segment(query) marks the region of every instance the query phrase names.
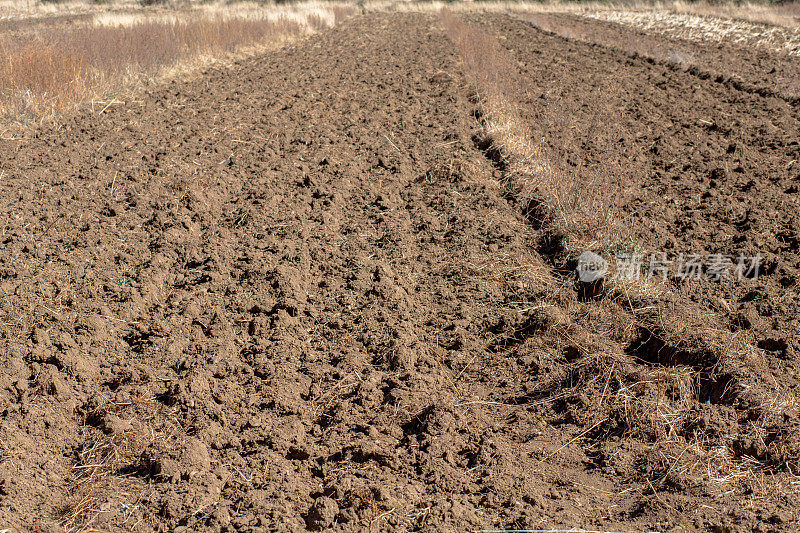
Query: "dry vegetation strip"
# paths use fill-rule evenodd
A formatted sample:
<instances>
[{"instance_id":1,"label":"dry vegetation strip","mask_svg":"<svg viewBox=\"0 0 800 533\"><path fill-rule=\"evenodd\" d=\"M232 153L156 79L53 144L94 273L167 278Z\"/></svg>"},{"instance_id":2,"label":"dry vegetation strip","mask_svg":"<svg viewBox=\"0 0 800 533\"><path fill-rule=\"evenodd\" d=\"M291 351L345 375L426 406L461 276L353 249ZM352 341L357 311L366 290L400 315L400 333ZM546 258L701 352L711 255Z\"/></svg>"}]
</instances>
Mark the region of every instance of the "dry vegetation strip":
<instances>
[{"instance_id":1,"label":"dry vegetation strip","mask_svg":"<svg viewBox=\"0 0 800 533\"><path fill-rule=\"evenodd\" d=\"M491 35L460 20L448 10L442 10L442 20L448 34L458 46L469 82L475 88L485 134L477 143L505 170L505 176L524 212L532 217L547 220L554 230L575 248L616 249L626 243L627 236L618 205L620 184L614 178L615 174L604 168L572 165L567 163L565 153L548 136L532 127L522 117L517 107L525 98L521 88L514 82L516 69L515 60L511 53L501 47ZM562 121L563 117L551 117L555 122Z\"/></svg>"},{"instance_id":2,"label":"dry vegetation strip","mask_svg":"<svg viewBox=\"0 0 800 533\"><path fill-rule=\"evenodd\" d=\"M767 3L751 2L724 3L710 2L695 2L675 1L664 6L671 11L678 13L725 18L746 21L758 24L780 26L793 29L800 29L800 5L796 2Z\"/></svg>"},{"instance_id":3,"label":"dry vegetation strip","mask_svg":"<svg viewBox=\"0 0 800 533\"><path fill-rule=\"evenodd\" d=\"M122 15L114 12L99 12L94 18L99 24L81 24L72 27L43 23L25 31L0 35L0 115L6 120L36 120L69 109L77 103L110 96L118 90L158 76L169 70L252 47L279 43L296 36L317 30L355 12L355 7L331 2L328 6L301 4L283 9L254 7L214 6L188 11L146 12ZM517 166L530 168L532 160L543 191L551 187L544 181L558 182L558 197L550 198L558 208L563 223L573 231L577 219L585 220L590 211L596 225L599 217L611 215L605 198L577 198L570 180L549 160L552 171L546 172L536 166L548 158L541 146L517 146L514 152L531 154L529 163L519 161ZM739 8L673 2L660 7L661 11L705 16L710 15L778 24L786 28L797 29L796 4L766 7L749 5ZM486 2L477 7L465 4L454 4L452 9L526 12L589 11L600 17L616 16L612 6L597 4ZM93 13L96 8L82 4L49 5L12 2L7 9L9 20L47 19L54 16ZM500 85L501 92L486 96L496 123L504 123L509 131L493 131L497 143L518 144L527 138L517 120L510 119L514 112ZM468 70L477 76L485 76L502 69L505 60L491 47L479 53L492 56L499 63ZM373 1L369 9L401 9L438 10L443 4L436 2L397 6ZM653 7L642 4L633 8L650 12L629 15L652 18ZM451 22L448 30L454 39L461 30ZM581 212L573 221L567 213L576 208ZM471 52L461 39L462 51L467 58ZM614 239L608 233L603 239Z\"/></svg>"},{"instance_id":4,"label":"dry vegetation strip","mask_svg":"<svg viewBox=\"0 0 800 533\"><path fill-rule=\"evenodd\" d=\"M7 119L39 119L55 112L65 111L76 104L98 98L165 73L170 69L191 66L191 62L200 62L249 48L278 44L288 39L324 28L350 13L352 8L332 5L324 18L316 8L298 17L296 9L290 16L268 17L229 15L223 13L197 14L176 14L174 18L144 17L122 25L82 25L75 28L52 26L10 37L0 38L0 112Z\"/></svg>"}]
</instances>

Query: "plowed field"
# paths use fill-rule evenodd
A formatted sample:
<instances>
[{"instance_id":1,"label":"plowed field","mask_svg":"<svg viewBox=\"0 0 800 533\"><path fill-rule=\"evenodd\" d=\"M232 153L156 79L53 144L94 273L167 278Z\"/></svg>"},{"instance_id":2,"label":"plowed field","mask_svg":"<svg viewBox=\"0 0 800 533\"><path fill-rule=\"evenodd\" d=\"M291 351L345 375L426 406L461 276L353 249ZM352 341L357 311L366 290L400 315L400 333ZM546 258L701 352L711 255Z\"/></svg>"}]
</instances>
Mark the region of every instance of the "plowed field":
<instances>
[{"instance_id":1,"label":"plowed field","mask_svg":"<svg viewBox=\"0 0 800 533\"><path fill-rule=\"evenodd\" d=\"M501 169L474 140L482 130L456 48L433 15L371 12L275 51L140 94L138 100L78 114L61 126L0 143L0 527L16 531L106 530L113 531L475 531L479 530L752 531L794 530L800 510L792 477L800 464L795 393L800 371L798 272L800 268L800 112L765 75L790 71L796 60L776 55L736 70L737 80L715 68L766 52L693 44L694 58L716 57L702 69L648 58L609 42L629 29L581 18L582 36L592 24L604 43L566 38L505 15L468 15L515 56L527 99L519 105L532 123L557 104L573 126L576 147L616 136L613 155L587 148L574 156L626 168L623 208L639 244L670 253L762 255L764 272L756 279L680 284L671 296L718 317L718 326L739 337L757 360L750 368L723 368L712 355L666 344L625 314L618 319L630 342L608 335L608 347L643 368L695 372L687 412L673 436L697 447L679 455L656 456L660 445L644 434L580 415L620 389L601 373L595 394L571 389L570 372L554 388L552 369L580 363L582 340L553 349L554 330L605 339L603 328L592 330L591 309L605 303L582 297L569 273L542 249L542 231L509 197ZM713 472L674 466L693 453L704 458L722 446L738 466Z\"/></svg>"}]
</instances>

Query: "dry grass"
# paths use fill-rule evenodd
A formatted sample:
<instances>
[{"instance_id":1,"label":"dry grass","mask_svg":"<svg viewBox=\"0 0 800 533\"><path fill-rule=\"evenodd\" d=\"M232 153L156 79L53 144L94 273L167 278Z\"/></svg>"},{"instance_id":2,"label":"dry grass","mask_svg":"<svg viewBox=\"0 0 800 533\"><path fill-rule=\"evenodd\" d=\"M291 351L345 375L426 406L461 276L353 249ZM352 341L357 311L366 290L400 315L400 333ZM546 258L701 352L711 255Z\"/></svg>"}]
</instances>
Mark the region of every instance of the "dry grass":
<instances>
[{"instance_id":1,"label":"dry grass","mask_svg":"<svg viewBox=\"0 0 800 533\"><path fill-rule=\"evenodd\" d=\"M203 65L232 53L251 52L329 26L358 10L353 4L311 2L282 6L247 3L213 3L175 7L168 5L142 10L137 1L118 0L108 3L79 2L46 3L30 0L6 0L0 3L4 33L0 37L0 116L5 121L39 121L93 99L109 100L121 89ZM454 11L484 11L526 13L578 12L606 18L622 8L632 16L651 18L654 13L690 16L713 25L710 16L778 25L789 30L760 30L769 41L781 40L780 46L793 46L794 40L779 33L797 29L800 10L796 4L768 5L756 4L722 5L676 1L669 3L645 3L493 2L447 4ZM373 2L365 4L368 10L391 10L438 11L445 3L440 2ZM562 214L576 207L587 213L595 205L584 205L574 190L556 199ZM525 131L494 131L511 144L526 138ZM493 121L516 129L515 122L507 116ZM575 181L554 171L552 178L567 184ZM526 152L544 151L543 147L528 141ZM514 112L507 105L497 105L496 113ZM719 25L729 35L732 22ZM547 159L547 154L534 157L540 163ZM740 34L741 22L732 24ZM70 19L71 28L62 23Z\"/></svg>"},{"instance_id":2,"label":"dry grass","mask_svg":"<svg viewBox=\"0 0 800 533\"><path fill-rule=\"evenodd\" d=\"M767 2L724 2L673 0L669 1L626 0L606 2L594 1L579 2L558 1L528 2L491 1L483 2L416 2L391 0L367 2L368 9L435 12L446 9L456 12L493 12L527 14L538 13L588 13L610 11L674 13L743 21L757 24L777 26L792 29L800 29L800 3L794 2L775 3Z\"/></svg>"},{"instance_id":3,"label":"dry grass","mask_svg":"<svg viewBox=\"0 0 800 533\"><path fill-rule=\"evenodd\" d=\"M629 55L647 58L674 68L690 71L696 74L729 80L739 87L754 91L761 90L751 86L753 81L742 81L751 76L752 62L744 61L720 63L716 45L709 47L707 41L719 41L725 38L724 30L714 31L721 25L709 19L699 19L702 23L692 28L682 25L676 15L637 13L604 12L588 14L583 17L565 17L542 13L517 15L540 29L568 39L601 45ZM767 89L791 103L800 98L800 73L797 68L791 68L792 60L775 58L785 65L772 76L766 76L756 83L765 83ZM751 37L754 44L760 39L759 35L767 31L758 27L753 31L743 34ZM788 52L784 45L789 41L782 41L782 45L770 47L773 51ZM697 38L689 40L681 36L695 31L699 32ZM610 24L599 24L593 19L624 21ZM800 54L800 37L794 49ZM671 21L660 26L659 20ZM637 27L637 20L647 27ZM702 27L707 29L703 32L698 31Z\"/></svg>"},{"instance_id":4,"label":"dry grass","mask_svg":"<svg viewBox=\"0 0 800 533\"><path fill-rule=\"evenodd\" d=\"M600 166L570 165L566 159L570 147L564 138L554 138L553 132L570 129L557 126L569 117L554 104L538 126L533 128L523 117L517 104L526 99L515 79L518 75L514 57L489 34L460 20L448 10L442 10L442 20L447 32L459 48L465 74L475 91L485 137L477 140L480 147L503 168L508 185L524 213L538 224L545 224L568 241L577 249L616 249L627 237L618 206L620 185L614 172Z\"/></svg>"},{"instance_id":5,"label":"dry grass","mask_svg":"<svg viewBox=\"0 0 800 533\"><path fill-rule=\"evenodd\" d=\"M510 1L462 2L427 1L417 2L413 1L377 0L366 3L367 10L388 10L438 13L444 10L460 13L469 12L490 12L513 13L548 12L578 12L593 9L601 9L608 5L601 2L566 2L556 1L536 2L522 1L518 2Z\"/></svg>"},{"instance_id":6,"label":"dry grass","mask_svg":"<svg viewBox=\"0 0 800 533\"><path fill-rule=\"evenodd\" d=\"M636 453L624 452L637 465L627 470L647 490L684 487L688 484L711 482L709 486L723 492L764 475L778 475L777 480L798 471L798 401L789 391L776 392L758 380L766 371L759 367L759 353L743 339L723 329L697 308L668 293L655 296L647 289L632 288L628 284L607 288L604 298L590 302L543 299L525 321L525 328L534 327L543 337L522 345L510 358L535 352L538 362L535 386L525 387L533 403L549 402L557 407L556 413L581 428L575 438L587 454L608 462L617 442L639 442ZM725 417L733 409L741 409L748 421L744 426Z\"/></svg>"},{"instance_id":7,"label":"dry grass","mask_svg":"<svg viewBox=\"0 0 800 533\"><path fill-rule=\"evenodd\" d=\"M800 29L800 5L796 2L774 3L756 3L752 2L732 3L702 2L688 2L681 0L656 6L678 13L734 19L760 24L779 26L794 29Z\"/></svg>"},{"instance_id":8,"label":"dry grass","mask_svg":"<svg viewBox=\"0 0 800 533\"><path fill-rule=\"evenodd\" d=\"M353 10L337 4L323 10L315 4L307 8L294 6L281 12L274 9L260 11L256 8L223 10L219 8L207 9L203 12L178 12L163 14L98 15L90 24L80 24L73 28L56 25L39 27L0 38L0 113L7 120L38 120L69 109L76 105L168 74L177 68L185 70L234 53L258 50L332 25Z\"/></svg>"},{"instance_id":9,"label":"dry grass","mask_svg":"<svg viewBox=\"0 0 800 533\"><path fill-rule=\"evenodd\" d=\"M107 402L89 412L85 431L85 445L80 450L73 470L72 501L60 511L59 520L65 531L70 532L91 530L101 515L108 514L117 527L130 526L136 518L138 501L146 488L147 464L146 452L150 450L153 454L164 453L168 450L180 449L186 437L184 429L170 411L158 402L147 400L134 400L122 403Z\"/></svg>"},{"instance_id":10,"label":"dry grass","mask_svg":"<svg viewBox=\"0 0 800 533\"><path fill-rule=\"evenodd\" d=\"M505 2L499 1L477 2L415 2L379 1L366 4L371 9L431 12L437 12L443 9L458 13L491 12L525 15L560 13L570 13L628 24L647 31L651 31L675 37L701 41L734 42L746 45L753 45L794 55L800 55L800 3L686 1L682 0L662 1L623 0L615 2L571 2L555 1L533 2Z\"/></svg>"},{"instance_id":11,"label":"dry grass","mask_svg":"<svg viewBox=\"0 0 800 533\"><path fill-rule=\"evenodd\" d=\"M114 3L113 7L108 4L72 0L61 2L45 2L30 0L0 0L0 22L5 22L25 20L37 20L55 17L74 16L79 16L112 9L132 9L137 7L138 3L132 0L124 3L120 1Z\"/></svg>"},{"instance_id":12,"label":"dry grass","mask_svg":"<svg viewBox=\"0 0 800 533\"><path fill-rule=\"evenodd\" d=\"M679 10L619 11L607 10L585 13L590 17L622 24L637 28L646 32L665 35L673 38L690 40L700 42L720 42L733 43L746 46L754 46L794 56L800 55L800 25L766 25L743 20L741 16L732 18L721 13L716 16L703 15L691 10Z\"/></svg>"}]
</instances>

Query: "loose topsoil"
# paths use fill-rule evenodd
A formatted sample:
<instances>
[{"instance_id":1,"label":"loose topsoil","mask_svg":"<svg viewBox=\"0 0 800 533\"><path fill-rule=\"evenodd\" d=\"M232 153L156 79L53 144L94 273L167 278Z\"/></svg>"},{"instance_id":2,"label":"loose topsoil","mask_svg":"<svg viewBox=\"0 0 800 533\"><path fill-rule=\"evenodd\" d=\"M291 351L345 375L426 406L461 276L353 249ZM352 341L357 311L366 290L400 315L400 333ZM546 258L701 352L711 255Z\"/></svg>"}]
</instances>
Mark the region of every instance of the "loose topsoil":
<instances>
[{"instance_id":1,"label":"loose topsoil","mask_svg":"<svg viewBox=\"0 0 800 533\"><path fill-rule=\"evenodd\" d=\"M537 251L541 236L504 194L503 175L472 141L481 128L453 46L431 15L369 13L283 49L184 81L177 81L99 113L85 112L25 139L0 141L0 347L0 529L30 530L187 531L456 531L524 529L776 531L796 529L800 507L791 491L791 446L782 463L754 442L740 454L763 466L747 474L748 484L701 477L688 484L655 482L642 473L655 463L647 439L619 432L599 438L576 404L541 395L540 377L550 355L547 329L571 319L552 307L544 324L530 319L544 298L578 301L572 282L555 274ZM759 252L767 258L768 274L740 285L704 283L676 292L719 315L764 357L764 385L791 395L798 378L797 306L798 238L798 111L784 100L597 46L563 39L502 15L476 19L501 38L531 82L530 118L535 121L541 94L560 82L559 102L579 124L611 104L621 132L618 159L637 162L625 204L640 241L649 248L701 253L722 250ZM721 442L740 440L737 430L755 409L721 393L696 396L698 415Z\"/></svg>"}]
</instances>

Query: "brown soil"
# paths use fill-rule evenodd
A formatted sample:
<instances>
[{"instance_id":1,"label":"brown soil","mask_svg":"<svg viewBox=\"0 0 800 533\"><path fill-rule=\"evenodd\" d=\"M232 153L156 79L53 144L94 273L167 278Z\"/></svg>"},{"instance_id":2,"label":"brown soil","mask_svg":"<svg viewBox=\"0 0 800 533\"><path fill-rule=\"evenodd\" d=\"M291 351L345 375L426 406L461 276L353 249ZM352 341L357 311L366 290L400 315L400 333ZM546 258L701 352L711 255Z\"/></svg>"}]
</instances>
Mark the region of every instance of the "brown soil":
<instances>
[{"instance_id":1,"label":"brown soil","mask_svg":"<svg viewBox=\"0 0 800 533\"><path fill-rule=\"evenodd\" d=\"M454 48L433 17L411 14L361 16L290 47L142 95L141 100L68 119L64 126L17 141L0 141L2 359L0 369L0 527L16 530L221 531L557 529L767 531L796 529L799 509L785 477L798 461L790 441L782 458L753 441L743 453L765 468L734 486L700 476L690 484L655 482L644 471L663 460L646 437L605 431L582 415L595 398L561 402L542 386L542 375L576 357L569 345L554 355L551 332L576 319L557 306L537 306L555 300L583 315L591 308L536 252L541 235L504 196L497 169L472 140L479 128ZM790 392L797 380L797 172L797 110L781 101L626 55L542 33L524 22L493 16L480 18L516 54L535 98L558 84L559 102L582 132L597 108L612 108L622 133L617 159L637 162L627 202L639 239L653 250L759 252L769 256L770 274L742 285L700 284L678 294L725 317L752 343L762 343L766 384ZM705 393L695 397L696 418L717 432L716 441L735 441L755 408L735 395ZM526 102L533 120L540 100Z\"/></svg>"},{"instance_id":2,"label":"brown soil","mask_svg":"<svg viewBox=\"0 0 800 533\"><path fill-rule=\"evenodd\" d=\"M650 34L617 23L601 21L570 14L538 14L524 17L539 29L555 33L572 41L581 41L613 49L638 59L652 60L677 70L685 70L702 79L729 85L736 90L783 98L792 103L800 102L800 58L784 53L724 42L716 43L695 41Z\"/></svg>"}]
</instances>

